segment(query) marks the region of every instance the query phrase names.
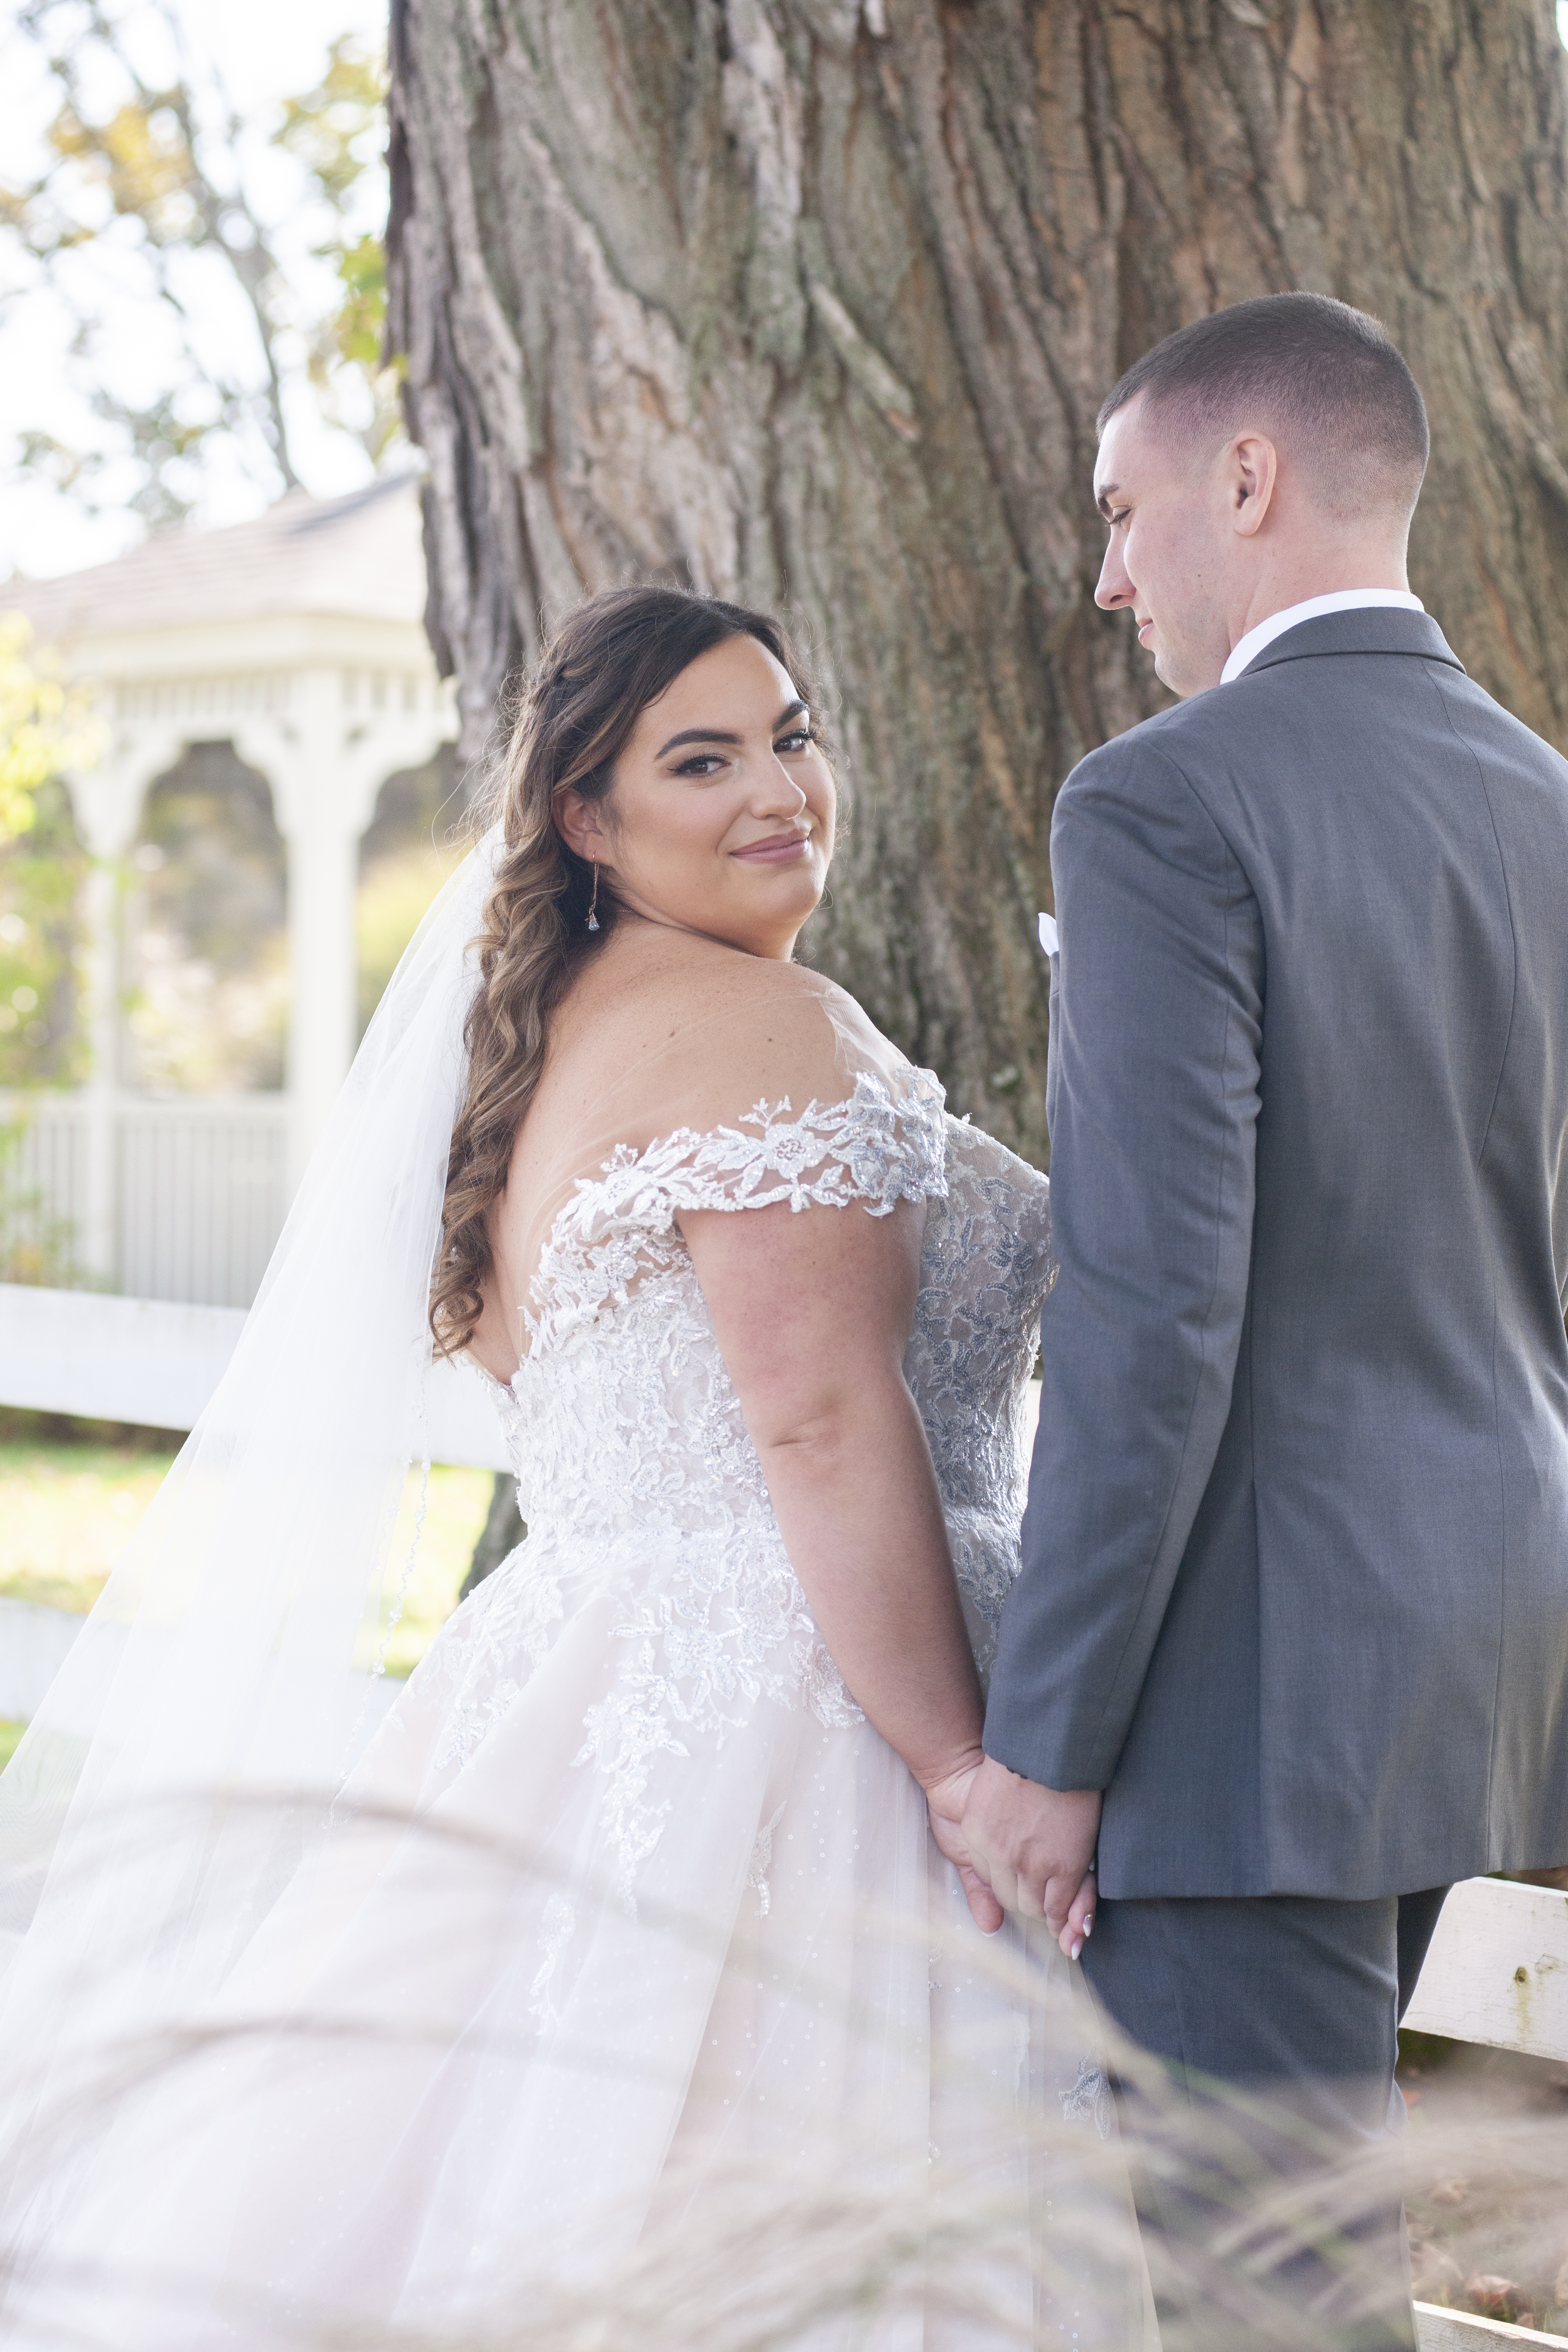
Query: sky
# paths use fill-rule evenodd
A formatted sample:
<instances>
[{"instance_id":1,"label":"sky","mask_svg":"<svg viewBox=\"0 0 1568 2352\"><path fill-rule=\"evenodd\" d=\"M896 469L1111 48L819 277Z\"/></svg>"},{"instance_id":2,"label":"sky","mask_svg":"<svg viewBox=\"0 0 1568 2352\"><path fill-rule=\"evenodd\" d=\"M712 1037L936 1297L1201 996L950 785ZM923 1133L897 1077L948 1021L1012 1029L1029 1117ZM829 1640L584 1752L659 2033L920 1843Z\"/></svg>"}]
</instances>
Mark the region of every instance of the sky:
<instances>
[{"instance_id":1,"label":"sky","mask_svg":"<svg viewBox=\"0 0 1568 2352\"><path fill-rule=\"evenodd\" d=\"M115 436L94 416L69 364L70 325L61 306L13 265L0 269L0 575L47 576L113 557L142 536L139 520L113 503L117 482L112 473L100 486L109 509L94 518L44 482L16 475L17 435L42 428L71 446L116 446ZM327 305L332 291L329 267L312 258L310 247L331 228L323 208L302 214L297 165L267 144L284 96L310 88L324 67L329 42L346 32L379 47L385 37L383 0L174 0L190 62L216 62L236 111L255 126L244 156L250 193L276 233L288 276ZM123 397L144 399L160 391L168 329L143 294L140 264L112 245L84 264L110 321L107 350ZM4 178L14 182L28 176L54 103L37 52L16 28L16 0L0 0L0 79L6 89ZM220 259L195 257L183 291L212 354L233 372L254 379L258 352L254 329ZM370 477L370 460L351 435L328 430L308 393L301 392L289 415L296 462L309 489L322 497L354 488ZM208 467L195 520L210 526L247 518L277 494L278 485L234 462ZM164 64L152 36L137 59L145 79L157 85ZM363 226L379 228L384 210L384 187L365 188Z\"/></svg>"},{"instance_id":2,"label":"sky","mask_svg":"<svg viewBox=\"0 0 1568 2352\"><path fill-rule=\"evenodd\" d=\"M17 435L43 427L72 446L114 446L114 435L96 418L72 375L68 320L48 294L0 267L0 575L48 576L114 557L140 539L141 522L115 500L118 485L135 481L127 463L100 480L103 511L94 516L42 480L16 476ZM326 305L327 269L310 251L327 226L322 213L301 212L293 166L266 143L284 96L309 88L321 70L331 39L350 33L379 45L384 35L384 0L172 0L191 58L216 61L236 110L256 129L247 143L246 167L252 192L276 229L289 277ZM139 291L142 281L132 257L111 247L89 264L111 327L107 346L123 396L142 399L158 390L166 329ZM52 107L37 53L16 30L16 0L0 0L0 76L6 91L5 179L24 178ZM220 261L194 259L184 290L209 350L234 373L252 373L257 348L252 327ZM369 478L370 461L352 435L330 430L303 390L289 406L296 462L310 491L321 497L350 490ZM237 453L205 468L195 521L210 526L247 519L277 494L278 483ZM384 194L379 185L363 189L363 226L377 228ZM1558 0L1558 25L1568 44L1568 0ZM142 70L155 82L159 61L150 49Z\"/></svg>"}]
</instances>

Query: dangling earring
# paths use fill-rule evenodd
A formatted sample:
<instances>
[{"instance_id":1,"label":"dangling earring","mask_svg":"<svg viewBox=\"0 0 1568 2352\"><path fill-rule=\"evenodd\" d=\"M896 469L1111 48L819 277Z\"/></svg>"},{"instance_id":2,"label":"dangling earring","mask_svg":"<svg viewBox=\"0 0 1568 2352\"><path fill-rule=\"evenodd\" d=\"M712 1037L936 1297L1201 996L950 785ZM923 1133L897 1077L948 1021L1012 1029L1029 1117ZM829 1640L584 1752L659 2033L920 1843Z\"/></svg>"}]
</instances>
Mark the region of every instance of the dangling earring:
<instances>
[{"instance_id":1,"label":"dangling earring","mask_svg":"<svg viewBox=\"0 0 1568 2352\"><path fill-rule=\"evenodd\" d=\"M592 897L585 927L588 933L595 933L601 929L596 914L596 901L599 873L598 862L595 859L593 868L594 877Z\"/></svg>"}]
</instances>

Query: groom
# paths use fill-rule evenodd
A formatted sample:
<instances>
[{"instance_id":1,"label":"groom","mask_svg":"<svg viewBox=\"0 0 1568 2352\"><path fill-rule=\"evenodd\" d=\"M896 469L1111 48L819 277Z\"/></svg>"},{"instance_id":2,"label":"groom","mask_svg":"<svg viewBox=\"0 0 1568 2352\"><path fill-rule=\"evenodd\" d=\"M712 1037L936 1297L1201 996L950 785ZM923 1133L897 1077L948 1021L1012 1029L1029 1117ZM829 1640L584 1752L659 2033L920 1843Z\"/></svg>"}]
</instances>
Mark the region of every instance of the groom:
<instances>
[{"instance_id":1,"label":"groom","mask_svg":"<svg viewBox=\"0 0 1568 2352\"><path fill-rule=\"evenodd\" d=\"M1096 601L1127 609L1178 704L1088 756L1059 793L1051 841L1060 950L1052 970L1047 1094L1058 1279L1042 1317L1044 1385L1020 1578L1008 1606L965 1832L1000 1899L1061 1927L1098 1852L1099 1901L1083 1965L1110 2015L1199 2103L1205 2079L1265 2095L1248 2110L1306 2120L1322 2146L1374 2147L1389 2117L1396 2030L1449 1884L1464 1874L1561 1862L1568 1836L1568 765L1473 684L1406 583L1405 542L1429 446L1420 392L1380 325L1329 298L1294 293L1242 303L1176 332L1129 370L1102 407L1095 491L1110 536ZM1379 2313L1352 2321L1334 2260L1297 2250L1288 2295L1329 2345L1411 2343L1393 2188L1363 2230ZM1201 2236L1196 2202L1164 2196L1160 2226ZM1270 2161L1300 2166L1305 2134L1282 2126Z\"/></svg>"}]
</instances>

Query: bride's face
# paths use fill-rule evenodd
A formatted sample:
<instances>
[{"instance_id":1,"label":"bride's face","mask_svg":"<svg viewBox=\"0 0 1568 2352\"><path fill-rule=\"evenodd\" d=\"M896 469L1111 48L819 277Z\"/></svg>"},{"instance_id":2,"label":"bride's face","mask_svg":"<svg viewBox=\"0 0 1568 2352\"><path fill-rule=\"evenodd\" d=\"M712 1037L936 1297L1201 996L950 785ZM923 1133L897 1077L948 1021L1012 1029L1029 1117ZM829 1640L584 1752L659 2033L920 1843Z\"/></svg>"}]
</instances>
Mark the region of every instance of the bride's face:
<instances>
[{"instance_id":1,"label":"bride's face","mask_svg":"<svg viewBox=\"0 0 1568 2352\"><path fill-rule=\"evenodd\" d=\"M568 794L560 813L561 830L580 856L598 859L602 879L622 906L649 920L710 937L752 953L783 960L791 954L797 933L820 899L834 844L836 795L833 774L812 732L812 719L788 673L757 640L741 635L698 656L641 714L606 797L590 803Z\"/></svg>"}]
</instances>

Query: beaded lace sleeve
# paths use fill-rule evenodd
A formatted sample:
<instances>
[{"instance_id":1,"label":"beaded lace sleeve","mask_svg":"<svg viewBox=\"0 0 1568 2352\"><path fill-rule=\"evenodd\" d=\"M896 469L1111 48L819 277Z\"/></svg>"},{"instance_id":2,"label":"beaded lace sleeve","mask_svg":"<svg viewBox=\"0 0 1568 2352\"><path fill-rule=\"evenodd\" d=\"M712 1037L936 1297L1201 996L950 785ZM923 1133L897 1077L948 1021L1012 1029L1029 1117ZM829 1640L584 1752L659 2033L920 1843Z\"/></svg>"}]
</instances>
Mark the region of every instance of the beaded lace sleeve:
<instances>
[{"instance_id":1,"label":"beaded lace sleeve","mask_svg":"<svg viewBox=\"0 0 1568 2352\"><path fill-rule=\"evenodd\" d=\"M888 1215L900 1201L944 1195L944 1097L931 1073L916 1070L897 1095L878 1074L861 1072L849 1097L826 1106L813 1099L797 1117L789 1099L758 1102L738 1123L700 1133L683 1128L641 1150L622 1145L592 1178L582 1178L556 1220L540 1258L526 1320L531 1356L557 1346L605 1312L625 1305L633 1289L685 1254L675 1223L683 1211L733 1211L787 1203L792 1210L859 1205L875 1216Z\"/></svg>"}]
</instances>

